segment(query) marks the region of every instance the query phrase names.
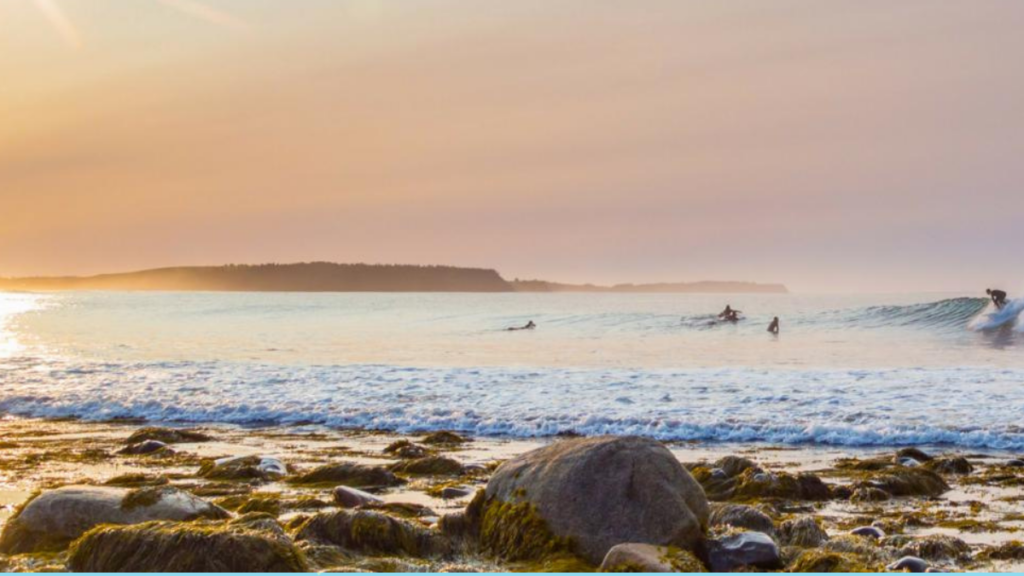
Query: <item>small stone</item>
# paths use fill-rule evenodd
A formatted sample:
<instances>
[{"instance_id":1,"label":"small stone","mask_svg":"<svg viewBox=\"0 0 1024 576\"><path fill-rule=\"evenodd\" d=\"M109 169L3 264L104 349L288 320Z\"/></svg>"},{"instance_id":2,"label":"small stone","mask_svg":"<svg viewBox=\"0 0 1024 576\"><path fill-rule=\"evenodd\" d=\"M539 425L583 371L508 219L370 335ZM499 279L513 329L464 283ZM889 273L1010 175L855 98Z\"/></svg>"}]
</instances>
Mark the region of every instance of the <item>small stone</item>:
<instances>
[{"instance_id":1,"label":"small stone","mask_svg":"<svg viewBox=\"0 0 1024 576\"><path fill-rule=\"evenodd\" d=\"M611 548L606 555L600 567L601 572L635 572L658 573L681 572L706 572L705 568L692 553L678 549L641 543L628 543L617 545Z\"/></svg>"},{"instance_id":2,"label":"small stone","mask_svg":"<svg viewBox=\"0 0 1024 576\"><path fill-rule=\"evenodd\" d=\"M926 462L934 459L930 455L917 448L911 447L899 449L896 453L896 457L908 457L918 461L919 462Z\"/></svg>"},{"instance_id":3,"label":"small stone","mask_svg":"<svg viewBox=\"0 0 1024 576\"><path fill-rule=\"evenodd\" d=\"M167 444L188 443L199 443L212 441L214 439L206 434L192 430L151 427L139 429L135 432L124 442L129 445L141 443L148 440L156 440Z\"/></svg>"},{"instance_id":4,"label":"small stone","mask_svg":"<svg viewBox=\"0 0 1024 576\"><path fill-rule=\"evenodd\" d=\"M887 566L887 569L891 571L905 571L917 573L922 573L927 571L929 567L926 561L920 558L912 556L904 556L895 562Z\"/></svg>"},{"instance_id":5,"label":"small stone","mask_svg":"<svg viewBox=\"0 0 1024 576\"><path fill-rule=\"evenodd\" d=\"M886 537L885 532L876 526L861 526L850 531L851 535L859 536L877 540Z\"/></svg>"},{"instance_id":6,"label":"small stone","mask_svg":"<svg viewBox=\"0 0 1024 576\"><path fill-rule=\"evenodd\" d=\"M466 487L446 487L441 490L441 499L456 499L466 497L472 494L472 490Z\"/></svg>"},{"instance_id":7,"label":"small stone","mask_svg":"<svg viewBox=\"0 0 1024 576\"><path fill-rule=\"evenodd\" d=\"M1024 460L1018 459L1010 459L1006 464L1006 466L1011 467L1024 467Z\"/></svg>"},{"instance_id":8,"label":"small stone","mask_svg":"<svg viewBox=\"0 0 1024 576\"><path fill-rule=\"evenodd\" d=\"M765 533L771 535L775 533L774 523L766 514L748 505L736 504L723 504L713 507L709 520L709 526L730 526Z\"/></svg>"},{"instance_id":9,"label":"small stone","mask_svg":"<svg viewBox=\"0 0 1024 576\"><path fill-rule=\"evenodd\" d=\"M450 431L439 431L427 435L420 441L426 444L441 445L460 445L469 442L469 439Z\"/></svg>"},{"instance_id":10,"label":"small stone","mask_svg":"<svg viewBox=\"0 0 1024 576\"><path fill-rule=\"evenodd\" d=\"M708 541L708 552L709 566L712 572L731 572L744 567L752 567L766 569L775 569L781 567L781 554L777 545L768 535L758 532L743 532Z\"/></svg>"},{"instance_id":11,"label":"small stone","mask_svg":"<svg viewBox=\"0 0 1024 576\"><path fill-rule=\"evenodd\" d=\"M973 467L966 458L959 456L957 457L946 457L934 459L926 464L929 469L941 474L954 475L967 475L973 472Z\"/></svg>"},{"instance_id":12,"label":"small stone","mask_svg":"<svg viewBox=\"0 0 1024 576\"><path fill-rule=\"evenodd\" d=\"M742 457L731 455L720 459L715 463L715 467L723 470L728 477L734 477L749 469L758 467L752 460Z\"/></svg>"},{"instance_id":13,"label":"small stone","mask_svg":"<svg viewBox=\"0 0 1024 576\"><path fill-rule=\"evenodd\" d=\"M780 525L779 532L781 542L786 545L804 548L815 548L819 547L829 540L828 534L812 516L805 516L800 518L788 520Z\"/></svg>"},{"instance_id":14,"label":"small stone","mask_svg":"<svg viewBox=\"0 0 1024 576\"><path fill-rule=\"evenodd\" d=\"M870 487L858 487L853 493L849 500L855 503L866 502L877 502L889 500L891 497L889 493L878 488Z\"/></svg>"},{"instance_id":15,"label":"small stone","mask_svg":"<svg viewBox=\"0 0 1024 576\"><path fill-rule=\"evenodd\" d=\"M118 452L118 454L127 455L142 455L154 453L163 450L171 450L166 443L156 440L147 440L142 442L130 445Z\"/></svg>"},{"instance_id":16,"label":"small stone","mask_svg":"<svg viewBox=\"0 0 1024 576\"><path fill-rule=\"evenodd\" d=\"M339 486L334 489L333 496L335 501L341 508L355 508L370 504L383 504L383 500L373 495L363 491L345 486Z\"/></svg>"},{"instance_id":17,"label":"small stone","mask_svg":"<svg viewBox=\"0 0 1024 576\"><path fill-rule=\"evenodd\" d=\"M464 475L486 474L488 470L487 466L477 463L473 463L469 464L464 464L462 471Z\"/></svg>"}]
</instances>

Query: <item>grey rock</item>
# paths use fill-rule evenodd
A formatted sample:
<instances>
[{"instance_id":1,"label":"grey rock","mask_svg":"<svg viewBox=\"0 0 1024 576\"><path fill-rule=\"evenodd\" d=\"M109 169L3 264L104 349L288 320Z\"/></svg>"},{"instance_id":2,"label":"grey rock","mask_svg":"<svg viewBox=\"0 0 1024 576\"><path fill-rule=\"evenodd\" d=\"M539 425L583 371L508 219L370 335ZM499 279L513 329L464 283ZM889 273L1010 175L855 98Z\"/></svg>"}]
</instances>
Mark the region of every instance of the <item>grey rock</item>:
<instances>
[{"instance_id":1,"label":"grey rock","mask_svg":"<svg viewBox=\"0 0 1024 576\"><path fill-rule=\"evenodd\" d=\"M731 572L741 568L748 567L767 569L781 568L781 552L772 538L765 534L758 532L745 532L730 535L708 542L708 553L709 567L712 572Z\"/></svg>"},{"instance_id":2,"label":"grey rock","mask_svg":"<svg viewBox=\"0 0 1024 576\"><path fill-rule=\"evenodd\" d=\"M464 487L446 487L442 489L441 494L442 499L456 499L466 497L474 493L470 488Z\"/></svg>"},{"instance_id":3,"label":"grey rock","mask_svg":"<svg viewBox=\"0 0 1024 576\"><path fill-rule=\"evenodd\" d=\"M787 520L779 526L779 539L784 545L805 548L816 548L821 546L830 539L828 534L818 523L815 518L808 516Z\"/></svg>"},{"instance_id":4,"label":"grey rock","mask_svg":"<svg viewBox=\"0 0 1024 576\"><path fill-rule=\"evenodd\" d=\"M864 537L877 540L885 538L886 534L883 530L875 526L863 526L852 529L849 533L852 535Z\"/></svg>"},{"instance_id":5,"label":"grey rock","mask_svg":"<svg viewBox=\"0 0 1024 576\"><path fill-rule=\"evenodd\" d=\"M166 443L156 440L147 440L139 443L130 445L118 452L118 454L129 455L142 455L154 453L165 449L170 450Z\"/></svg>"},{"instance_id":6,"label":"grey rock","mask_svg":"<svg viewBox=\"0 0 1024 576\"><path fill-rule=\"evenodd\" d=\"M571 539L579 555L595 564L600 563L611 548L619 543L642 543L670 546L692 551L701 547L709 515L708 501L702 488L664 445L652 440L635 437L596 437L560 441L509 460L497 469L487 485L486 498L503 502L527 502L532 504L555 536Z\"/></svg>"},{"instance_id":7,"label":"grey rock","mask_svg":"<svg viewBox=\"0 0 1024 576\"><path fill-rule=\"evenodd\" d=\"M756 463L749 459L742 457L731 455L722 458L715 462L714 466L723 470L728 477L733 477L737 476L748 469L757 468Z\"/></svg>"},{"instance_id":8,"label":"grey rock","mask_svg":"<svg viewBox=\"0 0 1024 576\"><path fill-rule=\"evenodd\" d=\"M920 558L912 556L905 556L886 567L891 571L907 571L915 573L922 573L927 571L929 567L927 562Z\"/></svg>"},{"instance_id":9,"label":"grey rock","mask_svg":"<svg viewBox=\"0 0 1024 576\"><path fill-rule=\"evenodd\" d=\"M917 448L911 447L899 449L896 453L896 457L908 457L920 462L926 462L934 459L930 455Z\"/></svg>"},{"instance_id":10,"label":"grey rock","mask_svg":"<svg viewBox=\"0 0 1024 576\"><path fill-rule=\"evenodd\" d=\"M9 520L0 537L0 553L13 554L61 549L93 527L103 524L128 525L158 520L182 521L205 518L210 519L222 519L230 516L227 512L184 491L171 487L154 487L132 490L121 488L86 486L69 486L45 492L33 499L14 517Z\"/></svg>"},{"instance_id":11,"label":"grey rock","mask_svg":"<svg viewBox=\"0 0 1024 576\"><path fill-rule=\"evenodd\" d=\"M748 505L736 504L721 504L713 507L709 519L709 526L719 526L724 525L775 535L775 527L772 519L763 512Z\"/></svg>"},{"instance_id":12,"label":"grey rock","mask_svg":"<svg viewBox=\"0 0 1024 576\"><path fill-rule=\"evenodd\" d=\"M627 543L617 545L611 548L600 565L600 572L620 572L624 571L654 573L686 572L705 571L700 562L692 553L672 548L636 543Z\"/></svg>"},{"instance_id":13,"label":"grey rock","mask_svg":"<svg viewBox=\"0 0 1024 576\"><path fill-rule=\"evenodd\" d=\"M355 508L370 504L383 504L383 500L369 493L353 488L345 486L337 486L333 492L333 496L336 503L343 508Z\"/></svg>"}]
</instances>

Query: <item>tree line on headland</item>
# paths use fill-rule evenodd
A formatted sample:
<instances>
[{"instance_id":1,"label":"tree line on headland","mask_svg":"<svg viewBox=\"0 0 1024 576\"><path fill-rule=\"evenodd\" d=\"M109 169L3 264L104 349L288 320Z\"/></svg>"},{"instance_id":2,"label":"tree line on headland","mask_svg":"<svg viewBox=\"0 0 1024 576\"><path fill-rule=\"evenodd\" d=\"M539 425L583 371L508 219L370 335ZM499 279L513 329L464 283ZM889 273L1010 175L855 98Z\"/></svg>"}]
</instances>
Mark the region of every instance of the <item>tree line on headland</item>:
<instances>
[{"instance_id":1,"label":"tree line on headland","mask_svg":"<svg viewBox=\"0 0 1024 576\"><path fill-rule=\"evenodd\" d=\"M313 262L289 264L234 265L203 267L173 267L122 273L85 276L0 278L0 290L44 290L208 291L301 292L664 292L729 292L786 293L784 285L747 282L710 282L643 284L623 284L612 286L565 284L536 280L506 280L494 269L440 266L354 264Z\"/></svg>"}]
</instances>

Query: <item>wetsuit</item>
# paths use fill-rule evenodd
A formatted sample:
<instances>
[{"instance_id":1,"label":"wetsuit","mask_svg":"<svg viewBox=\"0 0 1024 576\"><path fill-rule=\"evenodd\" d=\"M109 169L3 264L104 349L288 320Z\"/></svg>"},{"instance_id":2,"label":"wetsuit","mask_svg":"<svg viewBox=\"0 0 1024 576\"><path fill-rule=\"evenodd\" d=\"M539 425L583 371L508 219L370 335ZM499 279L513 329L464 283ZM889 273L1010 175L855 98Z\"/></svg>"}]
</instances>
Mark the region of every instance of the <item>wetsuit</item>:
<instances>
[{"instance_id":1,"label":"wetsuit","mask_svg":"<svg viewBox=\"0 0 1024 576\"><path fill-rule=\"evenodd\" d=\"M1007 292L1000 290L991 290L990 294L992 300L996 307L1001 309L1006 304L1007 298Z\"/></svg>"}]
</instances>

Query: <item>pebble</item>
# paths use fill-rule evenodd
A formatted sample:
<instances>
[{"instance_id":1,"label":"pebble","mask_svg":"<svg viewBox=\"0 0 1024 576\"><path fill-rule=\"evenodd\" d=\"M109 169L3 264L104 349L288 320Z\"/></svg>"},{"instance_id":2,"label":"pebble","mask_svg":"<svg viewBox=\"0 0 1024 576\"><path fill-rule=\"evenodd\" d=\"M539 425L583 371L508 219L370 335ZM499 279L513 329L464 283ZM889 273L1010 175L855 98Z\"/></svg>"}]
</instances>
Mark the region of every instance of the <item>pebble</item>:
<instances>
[{"instance_id":1,"label":"pebble","mask_svg":"<svg viewBox=\"0 0 1024 576\"><path fill-rule=\"evenodd\" d=\"M906 570L910 572L921 573L928 571L929 567L927 563L920 558L912 556L906 556L887 566L887 569L891 571L901 571Z\"/></svg>"},{"instance_id":2,"label":"pebble","mask_svg":"<svg viewBox=\"0 0 1024 576\"><path fill-rule=\"evenodd\" d=\"M354 508L370 504L382 504L383 500L369 493L353 488L345 486L339 486L332 492L336 503L343 508Z\"/></svg>"},{"instance_id":3,"label":"pebble","mask_svg":"<svg viewBox=\"0 0 1024 576\"><path fill-rule=\"evenodd\" d=\"M468 496L473 493L468 487L444 487L441 492L441 499L455 499Z\"/></svg>"},{"instance_id":4,"label":"pebble","mask_svg":"<svg viewBox=\"0 0 1024 576\"><path fill-rule=\"evenodd\" d=\"M850 531L851 535L866 537L872 539L881 539L886 536L885 532L879 528L874 526L861 526Z\"/></svg>"}]
</instances>

